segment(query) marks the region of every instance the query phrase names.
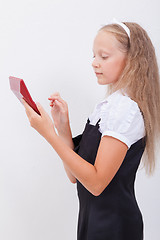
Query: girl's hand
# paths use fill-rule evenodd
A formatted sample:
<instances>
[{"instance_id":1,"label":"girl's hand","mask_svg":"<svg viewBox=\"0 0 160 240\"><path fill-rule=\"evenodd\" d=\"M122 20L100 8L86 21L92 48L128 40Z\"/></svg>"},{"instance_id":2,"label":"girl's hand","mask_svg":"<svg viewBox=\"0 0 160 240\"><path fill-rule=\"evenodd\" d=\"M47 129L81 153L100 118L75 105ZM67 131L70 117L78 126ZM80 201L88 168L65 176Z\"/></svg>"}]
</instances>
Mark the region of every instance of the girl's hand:
<instances>
[{"instance_id":1,"label":"girl's hand","mask_svg":"<svg viewBox=\"0 0 160 240\"><path fill-rule=\"evenodd\" d=\"M68 105L67 104L60 96L60 94L56 92L57 93L54 93L47 99L50 100L51 112L55 127L56 127L59 133L65 132L66 127L68 127L69 123Z\"/></svg>"},{"instance_id":2,"label":"girl's hand","mask_svg":"<svg viewBox=\"0 0 160 240\"><path fill-rule=\"evenodd\" d=\"M37 114L29 105L23 98L22 100L23 104L25 108L26 113L30 122L31 127L32 127L42 135L46 140L50 140L54 135L57 135L55 131L54 125L50 117L45 111L42 106L38 103L36 104L39 111L41 115Z\"/></svg>"}]
</instances>

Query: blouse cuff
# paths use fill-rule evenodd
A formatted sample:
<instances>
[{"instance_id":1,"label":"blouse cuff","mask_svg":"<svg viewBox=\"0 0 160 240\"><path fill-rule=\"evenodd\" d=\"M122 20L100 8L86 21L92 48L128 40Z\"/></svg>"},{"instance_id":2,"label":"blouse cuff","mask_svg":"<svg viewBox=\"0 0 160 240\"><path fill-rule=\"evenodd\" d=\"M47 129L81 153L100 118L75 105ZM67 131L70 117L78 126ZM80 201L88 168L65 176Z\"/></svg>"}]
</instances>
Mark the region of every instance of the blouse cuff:
<instances>
[{"instance_id":1,"label":"blouse cuff","mask_svg":"<svg viewBox=\"0 0 160 240\"><path fill-rule=\"evenodd\" d=\"M106 131L102 133L102 137L105 135L111 136L117 139L118 139L123 142L128 146L129 149L131 145L131 144L129 140L123 135L119 133L112 131L108 131L110 130Z\"/></svg>"}]
</instances>

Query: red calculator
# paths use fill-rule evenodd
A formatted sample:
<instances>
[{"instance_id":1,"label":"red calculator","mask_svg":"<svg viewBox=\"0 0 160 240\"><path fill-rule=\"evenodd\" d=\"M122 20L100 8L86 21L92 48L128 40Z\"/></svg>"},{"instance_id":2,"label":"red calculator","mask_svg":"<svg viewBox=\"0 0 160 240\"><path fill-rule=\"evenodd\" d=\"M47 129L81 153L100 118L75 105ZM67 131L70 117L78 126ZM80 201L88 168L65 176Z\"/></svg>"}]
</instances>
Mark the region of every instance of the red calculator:
<instances>
[{"instance_id":1,"label":"red calculator","mask_svg":"<svg viewBox=\"0 0 160 240\"><path fill-rule=\"evenodd\" d=\"M40 115L40 113L36 105L36 104L31 97L31 96L23 80L24 79L22 79L15 77L11 76L9 77L10 87L11 89L16 96L20 101L21 103L23 97L25 101Z\"/></svg>"}]
</instances>

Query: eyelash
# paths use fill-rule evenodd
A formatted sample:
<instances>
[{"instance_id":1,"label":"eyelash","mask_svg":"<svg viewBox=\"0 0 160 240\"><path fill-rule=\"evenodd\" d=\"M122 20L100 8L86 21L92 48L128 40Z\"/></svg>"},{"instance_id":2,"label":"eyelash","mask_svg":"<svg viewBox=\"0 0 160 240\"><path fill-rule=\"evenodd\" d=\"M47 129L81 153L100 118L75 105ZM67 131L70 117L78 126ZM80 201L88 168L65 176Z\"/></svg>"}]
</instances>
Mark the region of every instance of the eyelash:
<instances>
[{"instance_id":1,"label":"eyelash","mask_svg":"<svg viewBox=\"0 0 160 240\"><path fill-rule=\"evenodd\" d=\"M103 57L101 56L102 59L107 59L108 57L109 56ZM92 57L95 58L95 56Z\"/></svg>"},{"instance_id":2,"label":"eyelash","mask_svg":"<svg viewBox=\"0 0 160 240\"><path fill-rule=\"evenodd\" d=\"M107 59L109 57L102 57L103 59Z\"/></svg>"}]
</instances>

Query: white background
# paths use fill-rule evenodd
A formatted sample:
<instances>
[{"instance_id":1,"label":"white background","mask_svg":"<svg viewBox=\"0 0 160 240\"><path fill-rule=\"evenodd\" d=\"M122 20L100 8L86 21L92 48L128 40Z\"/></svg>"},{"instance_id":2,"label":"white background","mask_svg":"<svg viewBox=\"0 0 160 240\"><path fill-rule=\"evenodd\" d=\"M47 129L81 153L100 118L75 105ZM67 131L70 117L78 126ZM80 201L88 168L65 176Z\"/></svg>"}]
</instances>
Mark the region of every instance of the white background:
<instances>
[{"instance_id":1,"label":"white background","mask_svg":"<svg viewBox=\"0 0 160 240\"><path fill-rule=\"evenodd\" d=\"M48 98L52 92L58 91L67 102L69 107L70 120L73 137L81 133L87 118L98 101L102 100L105 94L105 87L98 85L96 77L91 66L92 60L92 44L97 31L101 26L115 17L121 21L135 21L146 29L155 47L159 64L160 60L159 44L160 38L159 0L136 0L132 2L125 0L118 1L96 0L67 0L13 0L0 0L0 81L1 85L0 104L1 115L0 120L0 212L0 239L5 240L50 240L56 239L75 240L78 214L78 201L75 184L71 184L64 170L62 162L54 150L30 125L22 105L10 90L8 76L13 75L24 79L35 101L39 101L50 115L50 110ZM158 240L160 235L159 223L160 219L160 190L159 186L160 178L160 165L158 160L156 172L153 177L146 177L144 169L139 169L136 179L135 186L137 200L143 215L144 223L145 240Z\"/></svg>"}]
</instances>

